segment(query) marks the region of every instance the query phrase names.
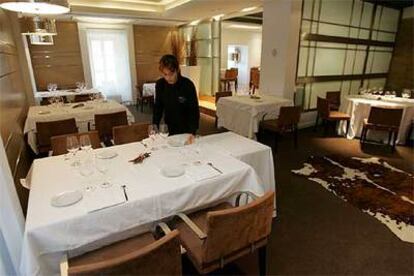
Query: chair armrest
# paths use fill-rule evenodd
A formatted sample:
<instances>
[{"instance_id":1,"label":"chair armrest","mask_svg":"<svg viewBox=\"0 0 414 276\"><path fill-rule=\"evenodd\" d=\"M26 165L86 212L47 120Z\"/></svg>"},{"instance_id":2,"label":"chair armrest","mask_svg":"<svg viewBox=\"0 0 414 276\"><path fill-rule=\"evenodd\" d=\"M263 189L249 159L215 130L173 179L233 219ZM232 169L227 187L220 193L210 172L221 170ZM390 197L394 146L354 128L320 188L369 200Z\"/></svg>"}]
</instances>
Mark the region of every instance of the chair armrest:
<instances>
[{"instance_id":1,"label":"chair armrest","mask_svg":"<svg viewBox=\"0 0 414 276\"><path fill-rule=\"evenodd\" d=\"M265 117L268 113L264 113L266 114L263 114L261 121L264 121Z\"/></svg>"},{"instance_id":2,"label":"chair armrest","mask_svg":"<svg viewBox=\"0 0 414 276\"><path fill-rule=\"evenodd\" d=\"M65 253L60 262L60 275L63 276L68 276L68 261L67 256Z\"/></svg>"},{"instance_id":3,"label":"chair armrest","mask_svg":"<svg viewBox=\"0 0 414 276\"><path fill-rule=\"evenodd\" d=\"M199 239L203 239L202 240L207 238L207 235L191 220L188 216L183 213L178 213L177 216L183 220L187 225L199 238Z\"/></svg>"},{"instance_id":4,"label":"chair armrest","mask_svg":"<svg viewBox=\"0 0 414 276\"><path fill-rule=\"evenodd\" d=\"M162 222L158 224L158 225L162 231L166 234L168 234L172 231L166 223ZM185 248L180 244L180 248L181 252L182 255L186 253L187 252Z\"/></svg>"},{"instance_id":5,"label":"chair armrest","mask_svg":"<svg viewBox=\"0 0 414 276\"><path fill-rule=\"evenodd\" d=\"M248 197L249 197L253 199L254 200L258 199L258 196L253 193L249 191L244 191L237 193L237 194L235 203L236 207L240 206L240 200L242 195L246 195L248 199Z\"/></svg>"}]
</instances>

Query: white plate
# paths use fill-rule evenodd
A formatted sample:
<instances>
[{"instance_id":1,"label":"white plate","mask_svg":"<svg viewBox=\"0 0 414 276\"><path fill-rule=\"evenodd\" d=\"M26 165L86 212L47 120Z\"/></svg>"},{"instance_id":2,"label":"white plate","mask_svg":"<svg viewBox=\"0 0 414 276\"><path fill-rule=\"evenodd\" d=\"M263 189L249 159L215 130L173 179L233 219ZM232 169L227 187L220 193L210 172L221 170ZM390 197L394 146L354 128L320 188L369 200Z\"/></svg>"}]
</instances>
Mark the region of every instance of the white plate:
<instances>
[{"instance_id":1,"label":"white plate","mask_svg":"<svg viewBox=\"0 0 414 276\"><path fill-rule=\"evenodd\" d=\"M55 207L63 207L72 205L76 203L81 200L83 196L81 191L77 190L73 191L69 191L63 192L52 197L51 200L51 205Z\"/></svg>"},{"instance_id":2,"label":"white plate","mask_svg":"<svg viewBox=\"0 0 414 276\"><path fill-rule=\"evenodd\" d=\"M170 146L175 147L183 147L187 141L190 134L179 134L177 135L169 136L167 142Z\"/></svg>"},{"instance_id":3,"label":"white plate","mask_svg":"<svg viewBox=\"0 0 414 276\"><path fill-rule=\"evenodd\" d=\"M182 176L185 172L185 170L183 166L179 165L171 165L169 166L165 166L161 168L161 174L166 177L177 177Z\"/></svg>"},{"instance_id":4,"label":"white plate","mask_svg":"<svg viewBox=\"0 0 414 276\"><path fill-rule=\"evenodd\" d=\"M96 157L100 159L110 159L116 157L118 155L115 151L111 150L105 150L103 151L102 151L98 153L97 153Z\"/></svg>"},{"instance_id":5,"label":"white plate","mask_svg":"<svg viewBox=\"0 0 414 276\"><path fill-rule=\"evenodd\" d=\"M51 112L52 111L45 110L43 111L39 111L38 114L42 115L46 114L50 114Z\"/></svg>"}]
</instances>

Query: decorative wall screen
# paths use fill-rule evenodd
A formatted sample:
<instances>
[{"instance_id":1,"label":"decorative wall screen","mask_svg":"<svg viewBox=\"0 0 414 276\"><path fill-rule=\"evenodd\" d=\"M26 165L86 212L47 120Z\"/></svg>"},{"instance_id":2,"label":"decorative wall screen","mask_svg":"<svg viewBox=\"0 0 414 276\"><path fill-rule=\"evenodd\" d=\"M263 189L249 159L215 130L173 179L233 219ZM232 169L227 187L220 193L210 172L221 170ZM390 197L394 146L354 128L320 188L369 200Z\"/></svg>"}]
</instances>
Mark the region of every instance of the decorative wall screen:
<instances>
[{"instance_id":1,"label":"decorative wall screen","mask_svg":"<svg viewBox=\"0 0 414 276\"><path fill-rule=\"evenodd\" d=\"M301 27L301 37L298 58L297 83L304 86L303 106L305 110L311 110L316 108L316 101L318 96L325 97L326 91L341 91L342 96L358 93L360 88L385 87L386 80L393 52L394 42L400 18L400 10L398 10L359 0L303 0Z\"/></svg>"}]
</instances>

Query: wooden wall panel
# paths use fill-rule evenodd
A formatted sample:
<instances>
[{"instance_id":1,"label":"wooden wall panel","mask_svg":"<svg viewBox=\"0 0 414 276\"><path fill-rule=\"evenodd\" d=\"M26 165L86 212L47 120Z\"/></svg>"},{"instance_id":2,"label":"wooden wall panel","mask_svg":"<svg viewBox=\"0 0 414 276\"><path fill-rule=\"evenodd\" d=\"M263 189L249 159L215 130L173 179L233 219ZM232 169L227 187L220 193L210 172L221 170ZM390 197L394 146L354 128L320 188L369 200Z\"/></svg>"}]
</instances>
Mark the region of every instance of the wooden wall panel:
<instances>
[{"instance_id":1,"label":"wooden wall panel","mask_svg":"<svg viewBox=\"0 0 414 276\"><path fill-rule=\"evenodd\" d=\"M77 23L75 22L61 22L57 21L57 31L58 35L54 37L54 45L29 45L29 49L37 88L38 91L47 90L47 83L57 83L59 88L74 88L77 81L84 81L84 77L78 32Z\"/></svg>"},{"instance_id":2,"label":"wooden wall panel","mask_svg":"<svg viewBox=\"0 0 414 276\"><path fill-rule=\"evenodd\" d=\"M28 104L23 84L23 80L19 64L16 45L12 33L12 28L10 24L11 20L6 13L0 9L0 134L3 141L9 164L15 180L16 189L24 212L26 211L28 196L28 191L20 185L17 177L24 177L26 174L31 161L30 156L26 150L23 132L23 126L27 113Z\"/></svg>"},{"instance_id":3,"label":"wooden wall panel","mask_svg":"<svg viewBox=\"0 0 414 276\"><path fill-rule=\"evenodd\" d=\"M176 28L168 27L134 25L135 56L136 60L137 81L139 86L140 86L147 81L157 80L160 76L158 68L158 62L163 55L171 53L171 37Z\"/></svg>"},{"instance_id":4,"label":"wooden wall panel","mask_svg":"<svg viewBox=\"0 0 414 276\"><path fill-rule=\"evenodd\" d=\"M414 18L406 18L401 21L396 39L393 57L391 63L388 77L387 82L387 89L400 91L406 88L410 89L414 89L414 73L413 69L414 65L414 58L413 54L414 50L414 44L413 40L414 34Z\"/></svg>"}]
</instances>

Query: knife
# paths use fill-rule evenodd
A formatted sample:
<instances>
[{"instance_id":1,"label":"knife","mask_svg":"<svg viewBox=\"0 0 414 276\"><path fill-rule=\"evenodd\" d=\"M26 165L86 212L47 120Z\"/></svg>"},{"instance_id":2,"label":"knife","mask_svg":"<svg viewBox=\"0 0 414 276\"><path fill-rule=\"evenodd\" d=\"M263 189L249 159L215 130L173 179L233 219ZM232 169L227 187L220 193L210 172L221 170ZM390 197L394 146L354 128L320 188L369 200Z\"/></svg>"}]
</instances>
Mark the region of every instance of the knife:
<instances>
[{"instance_id":1,"label":"knife","mask_svg":"<svg viewBox=\"0 0 414 276\"><path fill-rule=\"evenodd\" d=\"M223 172L212 164L211 162L206 163L215 170L221 174L223 174Z\"/></svg>"},{"instance_id":2,"label":"knife","mask_svg":"<svg viewBox=\"0 0 414 276\"><path fill-rule=\"evenodd\" d=\"M126 186L124 185L120 186L122 187L126 201L128 201L128 196L126 192Z\"/></svg>"}]
</instances>

